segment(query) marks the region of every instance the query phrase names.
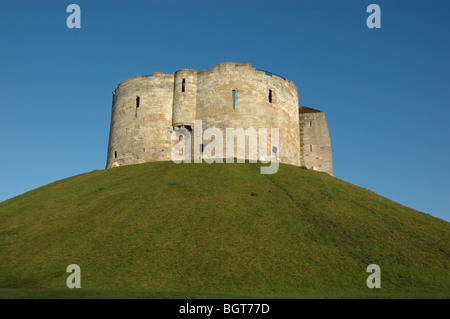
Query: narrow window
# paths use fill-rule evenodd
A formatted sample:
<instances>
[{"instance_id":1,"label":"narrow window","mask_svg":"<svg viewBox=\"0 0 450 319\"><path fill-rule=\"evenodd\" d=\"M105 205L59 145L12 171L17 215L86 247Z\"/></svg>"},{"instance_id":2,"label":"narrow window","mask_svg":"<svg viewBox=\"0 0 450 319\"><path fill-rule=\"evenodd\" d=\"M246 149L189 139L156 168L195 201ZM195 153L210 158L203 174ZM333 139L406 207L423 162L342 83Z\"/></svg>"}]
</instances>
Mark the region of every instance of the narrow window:
<instances>
[{"instance_id":1,"label":"narrow window","mask_svg":"<svg viewBox=\"0 0 450 319\"><path fill-rule=\"evenodd\" d=\"M310 121L310 127L312 127L312 121Z\"/></svg>"},{"instance_id":2,"label":"narrow window","mask_svg":"<svg viewBox=\"0 0 450 319\"><path fill-rule=\"evenodd\" d=\"M233 105L233 110L235 110L236 95L236 91L234 90L232 90Z\"/></svg>"},{"instance_id":3,"label":"narrow window","mask_svg":"<svg viewBox=\"0 0 450 319\"><path fill-rule=\"evenodd\" d=\"M117 158L117 151L115 151L114 154L114 158Z\"/></svg>"},{"instance_id":4,"label":"narrow window","mask_svg":"<svg viewBox=\"0 0 450 319\"><path fill-rule=\"evenodd\" d=\"M135 118L137 118L137 115L138 109L140 105L140 97L138 96L136 97L135 108Z\"/></svg>"},{"instance_id":5,"label":"narrow window","mask_svg":"<svg viewBox=\"0 0 450 319\"><path fill-rule=\"evenodd\" d=\"M310 146L310 151L311 153L313 148L311 144Z\"/></svg>"},{"instance_id":6,"label":"narrow window","mask_svg":"<svg viewBox=\"0 0 450 319\"><path fill-rule=\"evenodd\" d=\"M269 98L269 103L272 103L272 90L269 89L269 93L268 100Z\"/></svg>"},{"instance_id":7,"label":"narrow window","mask_svg":"<svg viewBox=\"0 0 450 319\"><path fill-rule=\"evenodd\" d=\"M182 79L182 92L185 92L185 88L186 84L185 83L185 79Z\"/></svg>"},{"instance_id":8,"label":"narrow window","mask_svg":"<svg viewBox=\"0 0 450 319\"><path fill-rule=\"evenodd\" d=\"M203 144L200 144L199 149L200 149L200 153L203 153Z\"/></svg>"}]
</instances>

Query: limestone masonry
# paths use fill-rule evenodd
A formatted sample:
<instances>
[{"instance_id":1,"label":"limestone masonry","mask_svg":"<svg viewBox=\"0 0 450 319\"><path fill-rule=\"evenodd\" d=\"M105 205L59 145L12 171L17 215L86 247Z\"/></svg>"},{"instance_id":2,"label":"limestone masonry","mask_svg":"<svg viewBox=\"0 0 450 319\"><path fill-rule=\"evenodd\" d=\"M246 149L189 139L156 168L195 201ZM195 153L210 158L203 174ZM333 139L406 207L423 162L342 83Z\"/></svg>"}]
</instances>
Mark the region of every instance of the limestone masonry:
<instances>
[{"instance_id":1,"label":"limestone masonry","mask_svg":"<svg viewBox=\"0 0 450 319\"><path fill-rule=\"evenodd\" d=\"M171 140L172 130L182 127L192 131L195 120L202 120L202 130L212 127L220 128L225 133L225 128L255 128L267 128L270 147L270 128L279 128L279 147L277 151L280 162L325 172L332 174L332 156L330 138L325 115L322 111L298 105L298 90L293 82L265 71L257 70L250 65L230 62L217 64L213 69L201 71L182 69L172 74L155 73L151 76L137 76L126 80L119 84L113 95L111 122L107 161L107 168L118 166L155 161L170 161L172 148L178 141ZM210 142L206 139L205 145Z\"/></svg>"}]
</instances>

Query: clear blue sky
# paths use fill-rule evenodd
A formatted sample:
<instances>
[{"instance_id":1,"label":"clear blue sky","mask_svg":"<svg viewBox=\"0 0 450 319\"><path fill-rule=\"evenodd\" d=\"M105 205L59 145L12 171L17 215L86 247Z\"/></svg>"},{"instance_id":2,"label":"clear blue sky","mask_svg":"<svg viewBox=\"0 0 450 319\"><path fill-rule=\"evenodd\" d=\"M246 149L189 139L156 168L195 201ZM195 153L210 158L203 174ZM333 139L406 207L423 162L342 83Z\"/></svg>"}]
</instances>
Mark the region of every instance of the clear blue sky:
<instances>
[{"instance_id":1,"label":"clear blue sky","mask_svg":"<svg viewBox=\"0 0 450 319\"><path fill-rule=\"evenodd\" d=\"M351 1L124 1L33 1L1 0L0 9L0 201L63 178L105 167L113 91L121 81L140 74L149 75L156 71L171 73L181 68L202 70L212 68L219 62L251 63L255 67L279 74L294 82L299 90L300 104L320 109L326 112L332 143L334 171L336 177L371 190L402 204L450 222L449 126L450 76L450 1ZM71 2L81 6L81 29L68 29L66 25L66 8ZM368 29L366 25L366 8L371 2L381 6L381 29Z\"/></svg>"}]
</instances>

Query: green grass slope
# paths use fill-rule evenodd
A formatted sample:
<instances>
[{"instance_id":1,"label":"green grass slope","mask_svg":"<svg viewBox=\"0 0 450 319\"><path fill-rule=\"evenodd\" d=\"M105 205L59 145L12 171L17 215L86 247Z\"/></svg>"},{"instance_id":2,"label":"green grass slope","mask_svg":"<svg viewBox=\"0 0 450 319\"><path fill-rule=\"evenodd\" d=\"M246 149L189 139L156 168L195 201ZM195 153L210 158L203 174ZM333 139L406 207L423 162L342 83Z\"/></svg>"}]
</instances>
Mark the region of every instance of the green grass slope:
<instances>
[{"instance_id":1,"label":"green grass slope","mask_svg":"<svg viewBox=\"0 0 450 319\"><path fill-rule=\"evenodd\" d=\"M401 205L369 191L322 173L282 164L275 175L260 175L259 164L175 164L171 162L159 162L95 171L61 180L0 203L0 297L5 298L90 298L139 298L247 298L353 298L409 298L450 298L450 264L449 223ZM368 264L378 264L381 268L381 289L369 289L366 285ZM68 264L78 264L81 268L81 289L67 289Z\"/></svg>"}]
</instances>

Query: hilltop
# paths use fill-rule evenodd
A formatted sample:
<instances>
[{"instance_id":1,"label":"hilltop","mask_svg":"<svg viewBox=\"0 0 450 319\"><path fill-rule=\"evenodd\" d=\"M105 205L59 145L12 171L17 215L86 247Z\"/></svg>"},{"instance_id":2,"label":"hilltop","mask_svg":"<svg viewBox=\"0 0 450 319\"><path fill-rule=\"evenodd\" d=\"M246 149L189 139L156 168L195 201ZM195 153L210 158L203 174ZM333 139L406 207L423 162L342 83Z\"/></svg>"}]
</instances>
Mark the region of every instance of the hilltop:
<instances>
[{"instance_id":1,"label":"hilltop","mask_svg":"<svg viewBox=\"0 0 450 319\"><path fill-rule=\"evenodd\" d=\"M275 175L260 175L259 164L175 164L171 162L155 162L94 171L55 182L0 203L0 298L38 297L69 297L234 298L306 298L310 297L355 298L408 298L450 298L450 252L449 223L401 205L374 193L323 173L283 164ZM80 264L82 288L69 290L66 286L66 267L70 264ZM366 285L366 266L377 263L381 268L381 289L369 289Z\"/></svg>"}]
</instances>

